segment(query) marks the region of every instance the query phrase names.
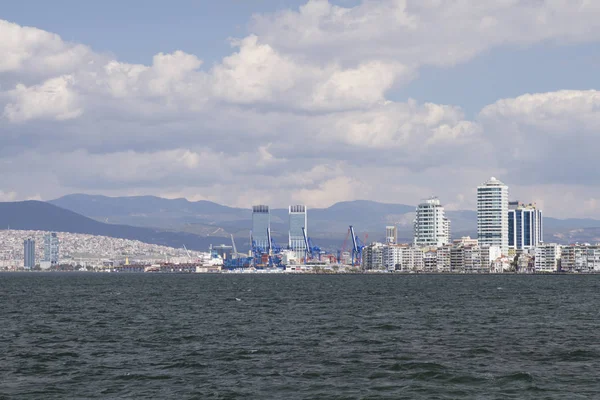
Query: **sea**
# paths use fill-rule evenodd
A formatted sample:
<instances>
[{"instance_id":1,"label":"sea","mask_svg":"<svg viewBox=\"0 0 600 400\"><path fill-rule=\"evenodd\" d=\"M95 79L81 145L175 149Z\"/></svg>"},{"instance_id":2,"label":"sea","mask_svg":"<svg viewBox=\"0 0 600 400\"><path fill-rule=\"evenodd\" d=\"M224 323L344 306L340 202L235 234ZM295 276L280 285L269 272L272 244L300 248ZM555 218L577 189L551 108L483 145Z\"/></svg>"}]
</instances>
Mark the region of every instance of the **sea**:
<instances>
[{"instance_id":1,"label":"sea","mask_svg":"<svg viewBox=\"0 0 600 400\"><path fill-rule=\"evenodd\" d=\"M186 274L2 273L0 277L0 399L600 399L600 275L374 275Z\"/></svg>"}]
</instances>

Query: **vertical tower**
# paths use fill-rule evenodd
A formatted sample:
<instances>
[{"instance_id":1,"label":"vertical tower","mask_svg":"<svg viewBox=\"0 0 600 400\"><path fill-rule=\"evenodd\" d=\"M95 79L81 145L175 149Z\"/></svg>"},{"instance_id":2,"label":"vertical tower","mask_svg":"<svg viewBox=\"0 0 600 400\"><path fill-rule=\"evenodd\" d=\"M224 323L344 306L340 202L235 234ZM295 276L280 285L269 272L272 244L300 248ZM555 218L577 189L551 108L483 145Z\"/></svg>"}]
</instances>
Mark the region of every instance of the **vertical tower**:
<instances>
[{"instance_id":1,"label":"vertical tower","mask_svg":"<svg viewBox=\"0 0 600 400\"><path fill-rule=\"evenodd\" d=\"M542 211L538 209L535 204L530 204L526 205L517 201L513 202L509 202L508 219L508 245L510 249L518 250L535 248L543 242L543 220Z\"/></svg>"},{"instance_id":2,"label":"vertical tower","mask_svg":"<svg viewBox=\"0 0 600 400\"><path fill-rule=\"evenodd\" d=\"M490 180L477 188L477 220L479 245L499 246L503 255L508 255L508 187L492 176Z\"/></svg>"},{"instance_id":3,"label":"vertical tower","mask_svg":"<svg viewBox=\"0 0 600 400\"><path fill-rule=\"evenodd\" d=\"M304 238L303 229L304 227L305 234L308 235L307 218L307 208L303 205L291 205L289 208L289 240L288 242L289 248L295 252L297 257L301 258L305 256L306 248L306 244Z\"/></svg>"},{"instance_id":4,"label":"vertical tower","mask_svg":"<svg viewBox=\"0 0 600 400\"><path fill-rule=\"evenodd\" d=\"M35 242L33 239L29 238L25 240L24 241L24 267L27 269L33 269L35 266Z\"/></svg>"},{"instance_id":5,"label":"vertical tower","mask_svg":"<svg viewBox=\"0 0 600 400\"><path fill-rule=\"evenodd\" d=\"M386 226L386 244L397 244L397 230L396 226Z\"/></svg>"},{"instance_id":6,"label":"vertical tower","mask_svg":"<svg viewBox=\"0 0 600 400\"><path fill-rule=\"evenodd\" d=\"M430 246L434 246L439 247L449 243L450 239L450 222L445 216L445 211L438 198L433 197L419 204L416 209L416 214L414 224L414 244L421 247Z\"/></svg>"},{"instance_id":7,"label":"vertical tower","mask_svg":"<svg viewBox=\"0 0 600 400\"><path fill-rule=\"evenodd\" d=\"M252 226L252 240L257 247L266 252L270 246L269 240L270 234L270 217L269 206L265 205L253 205Z\"/></svg>"},{"instance_id":8,"label":"vertical tower","mask_svg":"<svg viewBox=\"0 0 600 400\"><path fill-rule=\"evenodd\" d=\"M59 259L59 240L57 234L54 232L44 235L44 261L50 262L50 266L54 266L58 265Z\"/></svg>"}]
</instances>

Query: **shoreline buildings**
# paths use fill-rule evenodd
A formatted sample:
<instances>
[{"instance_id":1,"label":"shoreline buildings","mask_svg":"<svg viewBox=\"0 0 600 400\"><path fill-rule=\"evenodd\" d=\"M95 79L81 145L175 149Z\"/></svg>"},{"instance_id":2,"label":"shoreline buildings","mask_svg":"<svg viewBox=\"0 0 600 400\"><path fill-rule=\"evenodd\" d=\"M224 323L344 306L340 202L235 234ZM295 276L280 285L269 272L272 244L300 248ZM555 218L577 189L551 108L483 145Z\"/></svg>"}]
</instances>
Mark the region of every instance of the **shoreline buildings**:
<instances>
[{"instance_id":1,"label":"shoreline buildings","mask_svg":"<svg viewBox=\"0 0 600 400\"><path fill-rule=\"evenodd\" d=\"M508 233L508 187L493 177L482 185L477 187L477 220L478 240L480 245L499 246L503 255L507 255L509 246Z\"/></svg>"},{"instance_id":2,"label":"shoreline buildings","mask_svg":"<svg viewBox=\"0 0 600 400\"><path fill-rule=\"evenodd\" d=\"M414 222L414 244L421 247L432 246L440 247L450 242L450 221L446 218L444 208L437 197L433 197L419 204L416 209L416 214Z\"/></svg>"}]
</instances>

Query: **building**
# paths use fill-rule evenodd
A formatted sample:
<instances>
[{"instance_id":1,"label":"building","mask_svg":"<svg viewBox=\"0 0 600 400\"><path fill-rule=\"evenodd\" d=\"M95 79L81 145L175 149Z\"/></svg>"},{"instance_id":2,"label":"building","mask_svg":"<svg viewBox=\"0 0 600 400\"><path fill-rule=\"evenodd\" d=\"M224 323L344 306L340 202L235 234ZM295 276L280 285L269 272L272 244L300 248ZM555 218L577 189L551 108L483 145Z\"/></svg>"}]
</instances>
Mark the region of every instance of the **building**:
<instances>
[{"instance_id":1,"label":"building","mask_svg":"<svg viewBox=\"0 0 600 400\"><path fill-rule=\"evenodd\" d=\"M560 267L561 271L568 272L587 273L600 272L600 245L583 244L585 245L575 244L577 245L562 246L561 251L561 260Z\"/></svg>"},{"instance_id":2,"label":"building","mask_svg":"<svg viewBox=\"0 0 600 400\"><path fill-rule=\"evenodd\" d=\"M493 263L502 256L501 248L498 246L481 245L480 247L481 267L480 272L490 272Z\"/></svg>"},{"instance_id":3,"label":"building","mask_svg":"<svg viewBox=\"0 0 600 400\"><path fill-rule=\"evenodd\" d=\"M265 205L253 205L252 224L252 236L253 246L255 246L262 252L267 252L270 248L270 215L269 206Z\"/></svg>"},{"instance_id":4,"label":"building","mask_svg":"<svg viewBox=\"0 0 600 400\"><path fill-rule=\"evenodd\" d=\"M561 255L561 246L557 244L543 244L535 247L535 259L534 264L535 272L554 272L559 271Z\"/></svg>"},{"instance_id":5,"label":"building","mask_svg":"<svg viewBox=\"0 0 600 400\"><path fill-rule=\"evenodd\" d=\"M390 245L394 245L397 244L397 230L396 226L386 226L386 244Z\"/></svg>"},{"instance_id":6,"label":"building","mask_svg":"<svg viewBox=\"0 0 600 400\"><path fill-rule=\"evenodd\" d=\"M289 208L289 239L288 244L289 248L295 252L297 258L305 258L307 250L303 232L303 228L306 235L308 235L307 218L307 208L303 205L291 205Z\"/></svg>"},{"instance_id":7,"label":"building","mask_svg":"<svg viewBox=\"0 0 600 400\"><path fill-rule=\"evenodd\" d=\"M25 240L24 241L24 268L28 269L32 269L36 266L35 259L35 242L33 239L29 238Z\"/></svg>"},{"instance_id":8,"label":"building","mask_svg":"<svg viewBox=\"0 0 600 400\"><path fill-rule=\"evenodd\" d=\"M394 270L401 265L402 257L402 247L397 245L390 244L384 246L382 250L382 259L383 265L386 269L390 270Z\"/></svg>"},{"instance_id":9,"label":"building","mask_svg":"<svg viewBox=\"0 0 600 400\"><path fill-rule=\"evenodd\" d=\"M424 256L424 252L421 248L414 246L403 247L402 253L401 266L400 270L407 272L412 271L416 272L423 271L424 267L424 262L423 258Z\"/></svg>"},{"instance_id":10,"label":"building","mask_svg":"<svg viewBox=\"0 0 600 400\"><path fill-rule=\"evenodd\" d=\"M433 250L429 250L424 252L423 257L423 271L425 272L432 273L437 272L437 251Z\"/></svg>"},{"instance_id":11,"label":"building","mask_svg":"<svg viewBox=\"0 0 600 400\"><path fill-rule=\"evenodd\" d=\"M59 240L56 232L52 232L44 235L44 260L46 263L50 263L50 266L54 266L58 265L59 259Z\"/></svg>"},{"instance_id":12,"label":"building","mask_svg":"<svg viewBox=\"0 0 600 400\"><path fill-rule=\"evenodd\" d=\"M436 266L438 272L451 272L451 255L452 245L448 244L437 248L436 255Z\"/></svg>"},{"instance_id":13,"label":"building","mask_svg":"<svg viewBox=\"0 0 600 400\"><path fill-rule=\"evenodd\" d=\"M381 243L373 243L363 248L362 253L362 266L363 270L375 270L383 268L383 250L385 246Z\"/></svg>"},{"instance_id":14,"label":"building","mask_svg":"<svg viewBox=\"0 0 600 400\"><path fill-rule=\"evenodd\" d=\"M477 215L478 235L479 245L499 246L503 255L508 253L508 187L494 177L477 188Z\"/></svg>"},{"instance_id":15,"label":"building","mask_svg":"<svg viewBox=\"0 0 600 400\"><path fill-rule=\"evenodd\" d=\"M433 197L419 204L416 209L416 214L414 224L414 245L421 247L435 246L437 247L442 246L450 242L450 221L446 218L444 209L437 198Z\"/></svg>"},{"instance_id":16,"label":"building","mask_svg":"<svg viewBox=\"0 0 600 400\"><path fill-rule=\"evenodd\" d=\"M509 203L508 218L508 243L509 249L519 250L528 249L532 249L543 243L543 230L542 211L537 209L534 204L530 204L526 205L517 201Z\"/></svg>"}]
</instances>

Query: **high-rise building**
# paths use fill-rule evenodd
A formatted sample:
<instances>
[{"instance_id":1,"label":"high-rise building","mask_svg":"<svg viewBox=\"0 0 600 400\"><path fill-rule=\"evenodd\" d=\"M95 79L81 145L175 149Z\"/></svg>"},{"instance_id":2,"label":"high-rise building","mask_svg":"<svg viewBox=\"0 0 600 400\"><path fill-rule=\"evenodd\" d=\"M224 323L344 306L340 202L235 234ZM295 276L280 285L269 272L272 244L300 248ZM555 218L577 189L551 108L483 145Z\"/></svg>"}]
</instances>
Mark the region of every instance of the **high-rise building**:
<instances>
[{"instance_id":1,"label":"high-rise building","mask_svg":"<svg viewBox=\"0 0 600 400\"><path fill-rule=\"evenodd\" d=\"M306 253L306 244L304 239L303 230L304 229L306 235L308 235L307 220L307 208L303 205L291 205L289 208L289 243L288 241L289 248L295 252L297 257L300 258L305 257Z\"/></svg>"},{"instance_id":2,"label":"high-rise building","mask_svg":"<svg viewBox=\"0 0 600 400\"><path fill-rule=\"evenodd\" d=\"M24 267L27 269L33 269L35 266L35 242L33 239L29 238L25 240L24 241Z\"/></svg>"},{"instance_id":3,"label":"high-rise building","mask_svg":"<svg viewBox=\"0 0 600 400\"><path fill-rule=\"evenodd\" d=\"M396 226L386 226L386 244L390 245L391 244L397 244L397 230Z\"/></svg>"},{"instance_id":4,"label":"high-rise building","mask_svg":"<svg viewBox=\"0 0 600 400\"><path fill-rule=\"evenodd\" d=\"M450 242L450 222L445 216L444 208L440 203L439 199L433 197L419 204L416 209L416 215L414 223L414 244L421 247L432 246L440 247Z\"/></svg>"},{"instance_id":5,"label":"high-rise building","mask_svg":"<svg viewBox=\"0 0 600 400\"><path fill-rule=\"evenodd\" d=\"M253 206L252 225L252 238L254 245L263 251L268 251L270 247L270 217L269 206L265 205L257 205Z\"/></svg>"},{"instance_id":6,"label":"high-rise building","mask_svg":"<svg viewBox=\"0 0 600 400\"><path fill-rule=\"evenodd\" d=\"M57 235L55 232L44 235L44 261L49 262L51 266L57 265L59 261L59 240Z\"/></svg>"},{"instance_id":7,"label":"high-rise building","mask_svg":"<svg viewBox=\"0 0 600 400\"><path fill-rule=\"evenodd\" d=\"M517 201L513 202L509 202L508 219L508 244L509 248L518 250L535 248L539 244L543 243L543 230L542 211L537 209L534 204L530 204L526 205Z\"/></svg>"},{"instance_id":8,"label":"high-rise building","mask_svg":"<svg viewBox=\"0 0 600 400\"><path fill-rule=\"evenodd\" d=\"M490 180L477 188L477 213L478 239L480 245L499 246L503 255L508 254L508 187L492 176Z\"/></svg>"}]
</instances>

